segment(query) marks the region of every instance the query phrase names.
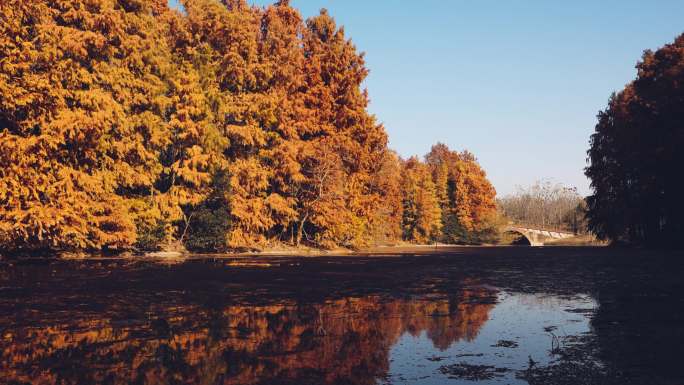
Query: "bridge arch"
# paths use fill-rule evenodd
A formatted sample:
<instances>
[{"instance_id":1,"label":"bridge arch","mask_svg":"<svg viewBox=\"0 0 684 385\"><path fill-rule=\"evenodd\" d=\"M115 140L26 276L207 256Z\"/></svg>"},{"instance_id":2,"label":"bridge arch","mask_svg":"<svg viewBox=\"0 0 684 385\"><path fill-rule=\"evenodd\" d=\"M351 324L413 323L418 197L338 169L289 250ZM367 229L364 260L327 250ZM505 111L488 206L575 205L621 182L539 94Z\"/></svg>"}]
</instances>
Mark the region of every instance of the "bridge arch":
<instances>
[{"instance_id":1,"label":"bridge arch","mask_svg":"<svg viewBox=\"0 0 684 385\"><path fill-rule=\"evenodd\" d=\"M503 232L512 232L521 234L528 240L531 246L543 246L545 242L574 237L575 234L566 232L525 227L521 226L512 225L505 228Z\"/></svg>"},{"instance_id":2,"label":"bridge arch","mask_svg":"<svg viewBox=\"0 0 684 385\"><path fill-rule=\"evenodd\" d=\"M516 246L532 246L532 241L524 232L517 229L509 228L510 229L505 229L503 233L506 237L506 239L512 239L510 244Z\"/></svg>"}]
</instances>

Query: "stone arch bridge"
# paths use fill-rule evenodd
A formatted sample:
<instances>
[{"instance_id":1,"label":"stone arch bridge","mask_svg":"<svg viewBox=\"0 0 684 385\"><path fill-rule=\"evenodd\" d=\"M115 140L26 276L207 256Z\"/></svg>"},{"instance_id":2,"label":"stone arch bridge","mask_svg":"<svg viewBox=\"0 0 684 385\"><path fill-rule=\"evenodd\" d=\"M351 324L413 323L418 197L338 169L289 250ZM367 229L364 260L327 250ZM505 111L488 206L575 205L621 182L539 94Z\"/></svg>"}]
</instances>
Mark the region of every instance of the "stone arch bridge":
<instances>
[{"instance_id":1,"label":"stone arch bridge","mask_svg":"<svg viewBox=\"0 0 684 385\"><path fill-rule=\"evenodd\" d=\"M568 232L557 231L534 228L524 226L510 225L504 228L504 232L511 232L520 234L528 240L531 246L542 246L547 242L575 237L576 234Z\"/></svg>"}]
</instances>

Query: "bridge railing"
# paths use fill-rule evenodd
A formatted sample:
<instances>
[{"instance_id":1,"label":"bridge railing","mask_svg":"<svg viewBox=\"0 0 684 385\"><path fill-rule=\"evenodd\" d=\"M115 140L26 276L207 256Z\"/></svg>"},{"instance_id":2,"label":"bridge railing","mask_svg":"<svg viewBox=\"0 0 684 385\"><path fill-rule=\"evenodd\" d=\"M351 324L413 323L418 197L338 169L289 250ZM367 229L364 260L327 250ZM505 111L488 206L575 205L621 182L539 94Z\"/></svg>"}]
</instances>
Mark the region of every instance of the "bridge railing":
<instances>
[{"instance_id":1,"label":"bridge railing","mask_svg":"<svg viewBox=\"0 0 684 385\"><path fill-rule=\"evenodd\" d=\"M509 222L508 227L514 227L532 229L544 231L564 233L578 234L571 229L560 227L528 223Z\"/></svg>"}]
</instances>

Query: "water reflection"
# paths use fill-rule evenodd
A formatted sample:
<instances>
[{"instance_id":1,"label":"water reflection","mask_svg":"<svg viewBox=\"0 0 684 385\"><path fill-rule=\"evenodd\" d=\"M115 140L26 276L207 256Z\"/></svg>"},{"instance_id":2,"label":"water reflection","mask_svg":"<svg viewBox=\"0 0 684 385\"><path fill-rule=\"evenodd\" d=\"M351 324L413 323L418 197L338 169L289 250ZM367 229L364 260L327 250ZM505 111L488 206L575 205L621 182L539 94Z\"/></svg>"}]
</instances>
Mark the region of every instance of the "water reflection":
<instances>
[{"instance_id":1,"label":"water reflection","mask_svg":"<svg viewBox=\"0 0 684 385\"><path fill-rule=\"evenodd\" d=\"M527 369L531 359L539 366L549 365L560 357L551 353L553 337L558 338L556 344L567 344L570 338L587 333L589 329L589 319L579 313L596 308L597 304L590 296L580 295L565 297L499 292L496 306L489 310L488 319L478 330L476 338L462 340L458 343L440 347L432 343L427 333L402 336L390 351L391 363L389 372L383 384L418 384L469 383L467 372L458 377L453 375L454 366L460 369L489 367L477 377L479 384L499 383L512 384L528 384L517 376Z\"/></svg>"},{"instance_id":2,"label":"water reflection","mask_svg":"<svg viewBox=\"0 0 684 385\"><path fill-rule=\"evenodd\" d=\"M488 289L466 291L457 297L437 299L422 298L384 300L378 297L346 298L320 304L302 305L234 306L213 313L190 306L186 308L167 309L172 317L151 319L147 322L127 325L104 319L73 319L63 324L5 330L2 341L2 374L5 379L45 384L68 383L210 383L239 384L278 383L339 383L370 384L386 376L390 365L390 350L403 335L426 336L437 349L445 349L459 341L472 341L486 322L493 307Z\"/></svg>"},{"instance_id":3,"label":"water reflection","mask_svg":"<svg viewBox=\"0 0 684 385\"><path fill-rule=\"evenodd\" d=\"M0 291L0 378L6 383L61 384L367 384L389 383L438 384L463 380L453 374L452 366L465 362L474 365L491 365L500 372L488 380L517 384L516 371L524 369L531 358L544 365L554 358L549 352L551 334L576 335L589 331L588 321L582 309L595 309L596 303L588 296L557 297L548 295L512 294L464 277L439 278L439 271L426 271L424 276L410 277L415 287L379 285L376 280L358 281L359 273L339 275L337 280L311 288L315 295L295 294L302 284L292 285L288 269L275 271L257 283L235 282L248 272L226 273L224 264L114 269L110 266L85 271L69 266L37 268L13 271ZM175 280L168 277L191 277L194 270L205 280ZM352 287L361 293L342 295Z\"/></svg>"}]
</instances>

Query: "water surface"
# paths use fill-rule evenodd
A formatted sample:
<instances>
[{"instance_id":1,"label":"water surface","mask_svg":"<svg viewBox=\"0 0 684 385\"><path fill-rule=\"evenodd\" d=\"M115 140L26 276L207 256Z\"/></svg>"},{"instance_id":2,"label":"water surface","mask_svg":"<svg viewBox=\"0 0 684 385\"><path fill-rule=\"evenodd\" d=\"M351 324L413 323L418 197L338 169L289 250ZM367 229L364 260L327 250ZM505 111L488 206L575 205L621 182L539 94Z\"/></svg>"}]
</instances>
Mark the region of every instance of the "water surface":
<instances>
[{"instance_id":1,"label":"water surface","mask_svg":"<svg viewBox=\"0 0 684 385\"><path fill-rule=\"evenodd\" d=\"M548 365L559 357L553 353L556 346L568 343L571 337L590 333L589 319L584 312L596 309L596 303L589 295L578 295L571 298L545 295L520 294L499 292L496 304L487 309L486 318L470 324L472 328L460 338L443 340L442 336L447 335L453 327L443 324L437 329L416 332L415 330L405 332L391 348L389 373L384 383L399 384L417 384L470 383L473 379L455 378L448 368L455 364L462 368L472 365L494 366L483 375L492 379L478 378L479 383L528 384L525 380L515 378L529 367L531 359L541 366Z\"/></svg>"},{"instance_id":2,"label":"water surface","mask_svg":"<svg viewBox=\"0 0 684 385\"><path fill-rule=\"evenodd\" d=\"M621 282L617 272L593 267L572 272L572 255L553 266L536 265L485 256L476 259L465 252L461 255L343 258L197 259L174 264L120 260L74 262L5 263L0 278L0 383L73 384L185 384L430 384L463 383L496 384L556 383L553 376L590 375L586 383L605 383L605 379L629 380L621 366L623 358L610 356L625 336L604 331L605 318L620 318L603 310L600 299L615 307L599 282ZM657 368L645 366L637 374L648 375Z\"/></svg>"}]
</instances>

